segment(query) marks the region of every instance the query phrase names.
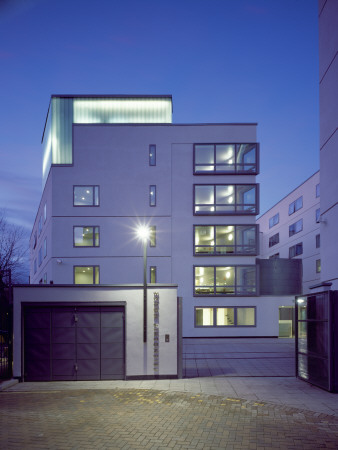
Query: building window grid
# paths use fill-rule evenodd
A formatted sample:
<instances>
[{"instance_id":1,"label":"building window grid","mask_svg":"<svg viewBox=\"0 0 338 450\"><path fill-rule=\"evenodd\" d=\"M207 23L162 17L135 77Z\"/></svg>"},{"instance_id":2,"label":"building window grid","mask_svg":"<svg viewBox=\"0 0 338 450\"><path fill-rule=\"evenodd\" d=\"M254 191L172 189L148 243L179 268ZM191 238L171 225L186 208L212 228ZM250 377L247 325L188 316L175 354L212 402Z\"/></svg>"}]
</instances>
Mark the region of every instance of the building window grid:
<instances>
[{"instance_id":1,"label":"building window grid","mask_svg":"<svg viewBox=\"0 0 338 450\"><path fill-rule=\"evenodd\" d=\"M258 184L194 184L194 215L258 215ZM205 189L209 188L209 198L208 202L202 202L198 200L199 195L206 196L205 192L197 193L201 189L205 190ZM254 201L238 201L238 198L245 199L245 193L249 196L254 195ZM217 199L223 198L222 203ZM225 193L225 189L227 189L227 193Z\"/></svg>"},{"instance_id":2,"label":"building window grid","mask_svg":"<svg viewBox=\"0 0 338 450\"><path fill-rule=\"evenodd\" d=\"M100 227L92 225L85 225L81 226L77 225L73 227L73 247L79 248L86 247L100 247Z\"/></svg>"},{"instance_id":3,"label":"building window grid","mask_svg":"<svg viewBox=\"0 0 338 450\"><path fill-rule=\"evenodd\" d=\"M73 185L73 207L98 207L100 203L100 199L99 186L97 185Z\"/></svg>"},{"instance_id":4,"label":"building window grid","mask_svg":"<svg viewBox=\"0 0 338 450\"><path fill-rule=\"evenodd\" d=\"M289 237L290 237L302 231L303 229L303 219L301 219L296 222L290 225L289 228Z\"/></svg>"},{"instance_id":5,"label":"building window grid","mask_svg":"<svg viewBox=\"0 0 338 450\"><path fill-rule=\"evenodd\" d=\"M291 203L290 203L289 207L288 214L291 215L303 207L303 197L301 196Z\"/></svg>"},{"instance_id":6,"label":"building window grid","mask_svg":"<svg viewBox=\"0 0 338 450\"><path fill-rule=\"evenodd\" d=\"M194 144L194 174L203 174L207 175L212 174L258 174L258 143L204 143L202 144ZM245 161L245 156L249 156L249 160Z\"/></svg>"},{"instance_id":7,"label":"building window grid","mask_svg":"<svg viewBox=\"0 0 338 450\"><path fill-rule=\"evenodd\" d=\"M194 256L202 256L251 255L257 255L258 251L258 225L211 225L194 225L194 232L193 236L194 242ZM206 233L209 232L210 236L209 242L204 243L199 241L200 237L198 231ZM246 231L251 232L251 238L246 239L241 235ZM227 240L227 244L223 242ZM219 235L222 231L222 236Z\"/></svg>"},{"instance_id":8,"label":"building window grid","mask_svg":"<svg viewBox=\"0 0 338 450\"><path fill-rule=\"evenodd\" d=\"M195 312L194 316L195 324L195 328L203 328L207 327L209 328L232 327L230 328L239 327L256 327L256 307L252 306L247 306L243 307L237 306L197 306L194 308ZM245 320L241 317L244 310L251 313L249 319L246 321L250 323L244 323ZM203 324L204 319L203 317L204 313L207 313L207 318L206 322L210 322L207 324ZM221 313L222 320L219 320L218 312L221 310L227 310Z\"/></svg>"},{"instance_id":9,"label":"building window grid","mask_svg":"<svg viewBox=\"0 0 338 450\"><path fill-rule=\"evenodd\" d=\"M227 296L257 296L257 265L243 265L221 266L217 265L209 266L203 266L197 265L193 266L194 274L194 288L193 290L194 296L210 296L214 297ZM206 284L201 274L201 268L204 276L204 271L211 268L213 272L211 284ZM218 280L220 271L225 271L224 280L221 285ZM241 278L247 278L246 282L242 282ZM200 274L197 274L197 270L199 270ZM230 275L228 276L226 272Z\"/></svg>"}]
</instances>

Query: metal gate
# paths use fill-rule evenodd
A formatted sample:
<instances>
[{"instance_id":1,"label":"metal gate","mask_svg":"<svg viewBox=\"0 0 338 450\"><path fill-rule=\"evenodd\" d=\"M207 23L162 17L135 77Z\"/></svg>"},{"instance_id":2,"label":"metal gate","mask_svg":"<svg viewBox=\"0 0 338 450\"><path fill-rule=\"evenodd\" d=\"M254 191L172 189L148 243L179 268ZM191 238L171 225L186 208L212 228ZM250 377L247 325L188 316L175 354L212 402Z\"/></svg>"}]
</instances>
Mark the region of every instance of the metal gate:
<instances>
[{"instance_id":1,"label":"metal gate","mask_svg":"<svg viewBox=\"0 0 338 450\"><path fill-rule=\"evenodd\" d=\"M75 380L100 380L125 379L125 343L124 320L124 308L116 306L27 306L24 311L24 380L29 381Z\"/></svg>"}]
</instances>

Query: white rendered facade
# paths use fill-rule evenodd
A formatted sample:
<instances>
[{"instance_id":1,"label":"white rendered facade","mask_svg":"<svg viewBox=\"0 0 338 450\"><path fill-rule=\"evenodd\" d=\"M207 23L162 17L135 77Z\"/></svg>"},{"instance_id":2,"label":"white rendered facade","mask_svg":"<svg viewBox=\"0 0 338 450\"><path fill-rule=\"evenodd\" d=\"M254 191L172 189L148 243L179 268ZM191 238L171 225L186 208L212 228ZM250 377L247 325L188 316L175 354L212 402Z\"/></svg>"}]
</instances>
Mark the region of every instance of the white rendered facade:
<instances>
[{"instance_id":1,"label":"white rendered facade","mask_svg":"<svg viewBox=\"0 0 338 450\"><path fill-rule=\"evenodd\" d=\"M321 264L320 247L321 243L320 228L320 173L318 171L256 220L260 230L260 258L291 258L302 259L303 271L303 294L310 293L310 287L320 282L320 270Z\"/></svg>"},{"instance_id":2,"label":"white rendered facade","mask_svg":"<svg viewBox=\"0 0 338 450\"><path fill-rule=\"evenodd\" d=\"M259 186L255 183L259 167L259 153L256 141L256 124L171 124L171 98L165 97L159 99L159 113L149 111L142 116L125 113L126 120L114 119L114 96L107 97L113 116L101 115L102 98L92 97L92 111L96 109L96 115L83 114L79 120L75 120L75 102L85 98L53 96L44 136L44 170L46 181L31 238L31 283L78 284L93 284L110 285L142 282L142 244L135 237L138 224L153 227L148 249L147 271L149 283L178 283L178 295L183 298L183 336L278 336L278 307L282 304L292 304L292 297L280 299L259 296L258 272L256 262L258 251L258 230L254 221L259 208ZM68 145L68 151L61 145L54 127L56 106L65 97L61 118L71 117L71 126L65 124L62 138ZM145 97L139 99L142 103L148 101Z\"/></svg>"},{"instance_id":3,"label":"white rendered facade","mask_svg":"<svg viewBox=\"0 0 338 450\"><path fill-rule=\"evenodd\" d=\"M337 256L338 252L337 232L338 214L338 178L337 174L338 162L338 82L338 2L334 0L319 0L319 76L320 122L320 153L321 189L321 221L320 225L322 262L321 282L332 282L332 289L337 290L338 286Z\"/></svg>"}]
</instances>

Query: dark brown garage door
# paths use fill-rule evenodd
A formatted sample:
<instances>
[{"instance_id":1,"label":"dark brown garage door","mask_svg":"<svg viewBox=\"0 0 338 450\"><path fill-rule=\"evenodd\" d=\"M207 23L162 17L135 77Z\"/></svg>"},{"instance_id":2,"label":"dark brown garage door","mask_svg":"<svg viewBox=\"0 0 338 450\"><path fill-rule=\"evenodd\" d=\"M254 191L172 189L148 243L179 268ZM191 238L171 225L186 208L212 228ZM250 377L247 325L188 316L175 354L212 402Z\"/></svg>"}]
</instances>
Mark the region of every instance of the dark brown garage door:
<instances>
[{"instance_id":1,"label":"dark brown garage door","mask_svg":"<svg viewBox=\"0 0 338 450\"><path fill-rule=\"evenodd\" d=\"M24 380L29 381L66 380L96 380L125 379L125 373L124 308L115 306L58 306L48 307L27 306L24 311Z\"/></svg>"}]
</instances>

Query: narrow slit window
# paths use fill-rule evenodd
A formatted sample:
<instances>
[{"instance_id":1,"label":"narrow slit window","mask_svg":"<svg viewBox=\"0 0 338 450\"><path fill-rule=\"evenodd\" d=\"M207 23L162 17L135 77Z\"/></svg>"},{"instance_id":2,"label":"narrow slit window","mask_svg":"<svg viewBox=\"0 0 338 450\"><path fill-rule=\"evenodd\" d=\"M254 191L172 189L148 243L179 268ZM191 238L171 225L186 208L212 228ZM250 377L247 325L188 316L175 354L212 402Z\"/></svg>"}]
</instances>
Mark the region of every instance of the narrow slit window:
<instances>
[{"instance_id":1,"label":"narrow slit window","mask_svg":"<svg viewBox=\"0 0 338 450\"><path fill-rule=\"evenodd\" d=\"M157 281L157 267L155 266L151 266L150 269L150 283L156 283Z\"/></svg>"},{"instance_id":2,"label":"narrow slit window","mask_svg":"<svg viewBox=\"0 0 338 450\"><path fill-rule=\"evenodd\" d=\"M149 205L152 207L156 206L156 185L150 185L149 192Z\"/></svg>"},{"instance_id":3,"label":"narrow slit window","mask_svg":"<svg viewBox=\"0 0 338 450\"><path fill-rule=\"evenodd\" d=\"M156 145L152 144L150 145L149 146L149 166L156 166Z\"/></svg>"}]
</instances>

